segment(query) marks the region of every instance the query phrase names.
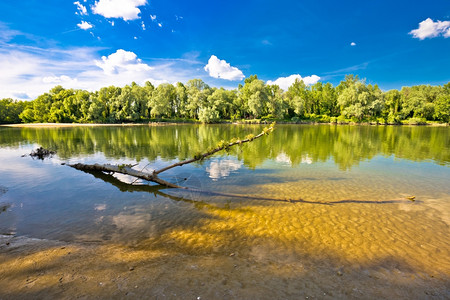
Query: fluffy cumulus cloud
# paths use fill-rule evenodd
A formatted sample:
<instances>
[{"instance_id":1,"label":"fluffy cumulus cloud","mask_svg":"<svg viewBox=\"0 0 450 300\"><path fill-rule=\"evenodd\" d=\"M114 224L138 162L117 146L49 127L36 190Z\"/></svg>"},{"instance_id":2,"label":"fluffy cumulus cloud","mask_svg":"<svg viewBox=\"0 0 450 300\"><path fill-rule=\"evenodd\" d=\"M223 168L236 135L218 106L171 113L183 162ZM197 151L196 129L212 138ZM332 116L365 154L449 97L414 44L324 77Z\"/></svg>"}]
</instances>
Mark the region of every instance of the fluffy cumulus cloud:
<instances>
[{"instance_id":1,"label":"fluffy cumulus cloud","mask_svg":"<svg viewBox=\"0 0 450 300\"><path fill-rule=\"evenodd\" d=\"M450 21L439 21L434 22L431 18L427 18L427 19L419 23L419 27L409 32L413 37L422 40L428 38L432 38L440 36L444 36L446 38L450 37Z\"/></svg>"},{"instance_id":2,"label":"fluffy cumulus cloud","mask_svg":"<svg viewBox=\"0 0 450 300\"><path fill-rule=\"evenodd\" d=\"M356 43L355 42L351 42L350 46L351 45L352 46L356 46Z\"/></svg>"},{"instance_id":3,"label":"fluffy cumulus cloud","mask_svg":"<svg viewBox=\"0 0 450 300\"><path fill-rule=\"evenodd\" d=\"M232 66L224 60L220 60L213 54L208 61L208 64L204 68L208 73L211 77L224 79L234 81L239 81L245 78L244 74L237 68Z\"/></svg>"},{"instance_id":4,"label":"fluffy cumulus cloud","mask_svg":"<svg viewBox=\"0 0 450 300\"><path fill-rule=\"evenodd\" d=\"M87 15L87 8L78 1L77 1L73 3L77 6L77 10L78 10L77 14L83 15Z\"/></svg>"},{"instance_id":5,"label":"fluffy cumulus cloud","mask_svg":"<svg viewBox=\"0 0 450 300\"><path fill-rule=\"evenodd\" d=\"M126 21L130 20L134 20L139 18L140 11L139 6L147 5L147 0L100 0L95 2L94 6L92 7L92 11L96 14L102 15L107 18L121 18Z\"/></svg>"},{"instance_id":6,"label":"fluffy cumulus cloud","mask_svg":"<svg viewBox=\"0 0 450 300\"><path fill-rule=\"evenodd\" d=\"M275 80L276 81L270 81L272 80L267 81L267 84L271 85L275 84L279 86L281 88L286 91L296 80L302 81L307 85L312 85L316 83L320 80L320 76L314 75L303 77L298 74L294 74L287 77L281 77Z\"/></svg>"},{"instance_id":7,"label":"fluffy cumulus cloud","mask_svg":"<svg viewBox=\"0 0 450 300\"><path fill-rule=\"evenodd\" d=\"M132 52L120 49L107 57L103 56L101 61L97 61L96 65L102 69L103 69L104 73L109 75L113 74L117 74L120 72L137 72L148 71L152 68L146 64L142 63L141 59L138 59L136 54Z\"/></svg>"},{"instance_id":8,"label":"fluffy cumulus cloud","mask_svg":"<svg viewBox=\"0 0 450 300\"><path fill-rule=\"evenodd\" d=\"M86 30L87 30L93 27L91 24L85 21L81 21L81 23L76 25L81 29Z\"/></svg>"}]
</instances>

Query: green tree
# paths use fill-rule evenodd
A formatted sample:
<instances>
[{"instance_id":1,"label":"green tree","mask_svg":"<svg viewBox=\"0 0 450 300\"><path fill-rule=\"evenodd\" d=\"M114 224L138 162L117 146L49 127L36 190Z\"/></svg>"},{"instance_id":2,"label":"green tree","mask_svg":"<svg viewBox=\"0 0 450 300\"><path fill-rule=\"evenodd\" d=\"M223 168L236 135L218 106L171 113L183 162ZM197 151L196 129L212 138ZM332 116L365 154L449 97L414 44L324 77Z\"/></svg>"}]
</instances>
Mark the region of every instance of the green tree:
<instances>
[{"instance_id":1,"label":"green tree","mask_svg":"<svg viewBox=\"0 0 450 300\"><path fill-rule=\"evenodd\" d=\"M253 75L245 79L244 85L240 90L240 97L242 100L241 102L247 110L247 113L253 117L258 118L263 115L267 114L267 106L268 96L264 81L258 79L257 75Z\"/></svg>"},{"instance_id":2,"label":"green tree","mask_svg":"<svg viewBox=\"0 0 450 300\"><path fill-rule=\"evenodd\" d=\"M235 94L228 91L222 88L218 89L214 89L212 93L208 96L207 100L208 114L210 115L214 115L216 119L222 118L222 119L231 117L231 109L233 101L233 97ZM201 121L200 115L199 118Z\"/></svg>"},{"instance_id":3,"label":"green tree","mask_svg":"<svg viewBox=\"0 0 450 300\"><path fill-rule=\"evenodd\" d=\"M191 118L198 118L198 115L200 108L205 107L207 102L207 98L211 91L209 86L200 79L192 79L187 82L186 86L187 98L187 102L186 109L188 113Z\"/></svg>"},{"instance_id":4,"label":"green tree","mask_svg":"<svg viewBox=\"0 0 450 300\"><path fill-rule=\"evenodd\" d=\"M189 113L187 109L188 101L188 96L186 88L184 84L178 81L175 87L176 91L175 110L174 108L177 117L183 118L187 118L189 117Z\"/></svg>"},{"instance_id":5,"label":"green tree","mask_svg":"<svg viewBox=\"0 0 450 300\"><path fill-rule=\"evenodd\" d=\"M19 116L24 110L27 105L23 102L21 101L17 101L10 98L8 98L0 100L0 123L9 124L19 123L21 122L21 118Z\"/></svg>"},{"instance_id":6,"label":"green tree","mask_svg":"<svg viewBox=\"0 0 450 300\"><path fill-rule=\"evenodd\" d=\"M287 92L286 92L290 109L294 112L296 116L302 117L305 115L308 99L308 91L306 86L302 80L296 79L294 83L289 87Z\"/></svg>"},{"instance_id":7,"label":"green tree","mask_svg":"<svg viewBox=\"0 0 450 300\"><path fill-rule=\"evenodd\" d=\"M435 107L434 114L434 118L439 121L448 123L450 120L450 93L442 93L442 94L438 96L434 104L434 109Z\"/></svg>"},{"instance_id":8,"label":"green tree","mask_svg":"<svg viewBox=\"0 0 450 300\"><path fill-rule=\"evenodd\" d=\"M266 86L268 98L267 105L267 111L272 117L280 119L283 119L286 114L287 110L287 105L284 100L283 96L283 92L281 88L277 85L268 85Z\"/></svg>"},{"instance_id":9,"label":"green tree","mask_svg":"<svg viewBox=\"0 0 450 300\"><path fill-rule=\"evenodd\" d=\"M380 115L384 105L384 102L381 91L377 85L367 85L364 80L359 80L358 76L347 75L344 81L341 82L337 89L338 91L338 95L337 102L340 107L341 114L347 118L351 118L357 121L361 121L365 118L375 117Z\"/></svg>"},{"instance_id":10,"label":"green tree","mask_svg":"<svg viewBox=\"0 0 450 300\"><path fill-rule=\"evenodd\" d=\"M159 85L154 91L152 95L151 104L152 109L151 110L151 117L170 117L174 114L172 109L174 104L176 100L176 89L172 84L168 83L164 83Z\"/></svg>"},{"instance_id":11,"label":"green tree","mask_svg":"<svg viewBox=\"0 0 450 300\"><path fill-rule=\"evenodd\" d=\"M337 95L335 90L332 84L331 83L327 83L323 85L322 86L322 91L321 99L319 103L319 106L320 114L324 115L333 116L338 116L339 114L339 109L337 105Z\"/></svg>"}]
</instances>

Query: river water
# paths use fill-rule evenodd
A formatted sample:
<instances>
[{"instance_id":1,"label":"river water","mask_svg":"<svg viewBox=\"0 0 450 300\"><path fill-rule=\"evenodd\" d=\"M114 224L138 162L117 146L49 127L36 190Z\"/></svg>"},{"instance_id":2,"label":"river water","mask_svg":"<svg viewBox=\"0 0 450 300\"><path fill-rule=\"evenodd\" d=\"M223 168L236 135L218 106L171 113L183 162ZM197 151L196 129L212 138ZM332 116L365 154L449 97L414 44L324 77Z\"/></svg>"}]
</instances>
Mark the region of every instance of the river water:
<instances>
[{"instance_id":1,"label":"river water","mask_svg":"<svg viewBox=\"0 0 450 300\"><path fill-rule=\"evenodd\" d=\"M262 125L168 125L164 126L60 127L56 128L0 128L0 234L73 242L105 245L111 244L142 249L154 249L199 258L198 265L216 264L220 270L220 257L238 256L248 263L244 273L249 278L259 278L263 286L283 286L280 278L291 280L318 268L312 289L331 294L336 281L321 282L327 269L339 279L346 272L385 282L395 280L404 287L414 283L415 278L438 278L448 286L439 295L448 295L450 265L450 129L446 127L293 125L278 125L272 134L200 162L176 168L161 174L162 179L196 190L183 190L163 188L125 176L86 173L69 167L69 163L95 163L136 164L135 169L150 171L193 156L223 140L260 133ZM43 161L26 155L39 146L56 151L56 155ZM295 295L292 285L283 284L284 298ZM354 288L348 296L361 297ZM264 266L258 271L251 266ZM329 287L326 292L320 282Z\"/></svg>"}]
</instances>

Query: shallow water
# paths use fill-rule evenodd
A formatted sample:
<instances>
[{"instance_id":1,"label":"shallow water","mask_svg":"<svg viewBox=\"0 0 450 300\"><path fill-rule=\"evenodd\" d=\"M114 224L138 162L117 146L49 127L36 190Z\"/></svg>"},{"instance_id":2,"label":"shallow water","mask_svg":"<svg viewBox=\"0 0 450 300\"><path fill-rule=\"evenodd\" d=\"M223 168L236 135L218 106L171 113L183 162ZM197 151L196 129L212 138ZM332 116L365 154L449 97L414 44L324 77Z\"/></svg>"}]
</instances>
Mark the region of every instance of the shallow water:
<instances>
[{"instance_id":1,"label":"shallow water","mask_svg":"<svg viewBox=\"0 0 450 300\"><path fill-rule=\"evenodd\" d=\"M306 126L278 125L273 134L200 163L184 166L161 175L166 180L213 193L203 193L173 189L160 189L142 182L126 185L134 180L123 176L92 175L71 168L60 163L86 162L138 163L136 168L150 170L190 157L220 141L259 132L262 126L217 125L213 126L176 125L157 127L0 128L0 233L74 242L123 245L140 249L155 249L193 256L218 255L243 257L248 261L266 265L273 272L294 275L321 266L339 272L343 268L355 270L370 270L370 276L386 279L396 273L407 282L411 276L437 276L447 281L450 274L450 131L449 127L337 126ZM24 156L39 146L57 151L57 155L43 161ZM201 265L211 263L209 257L197 263ZM280 271L273 266L290 266ZM415 196L415 201L407 200L407 196Z\"/></svg>"}]
</instances>

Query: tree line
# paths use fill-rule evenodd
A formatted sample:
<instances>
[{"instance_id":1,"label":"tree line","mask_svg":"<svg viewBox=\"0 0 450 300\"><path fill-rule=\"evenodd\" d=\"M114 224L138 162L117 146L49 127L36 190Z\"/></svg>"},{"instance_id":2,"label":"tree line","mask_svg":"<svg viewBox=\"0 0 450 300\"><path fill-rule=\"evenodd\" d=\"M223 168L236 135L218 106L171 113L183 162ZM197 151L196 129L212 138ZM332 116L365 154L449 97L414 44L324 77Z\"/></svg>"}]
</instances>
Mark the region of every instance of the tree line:
<instances>
[{"instance_id":1,"label":"tree line","mask_svg":"<svg viewBox=\"0 0 450 300\"><path fill-rule=\"evenodd\" d=\"M193 79L184 84L180 82L175 84L165 83L156 87L148 80L142 87L134 82L122 88L113 86L105 87L92 93L84 90L65 89L61 86L57 86L32 101L17 101L9 98L0 100L0 123L31 123L35 122L78 123L107 123L142 122L157 119L197 120L205 123L212 123L224 120L260 119L283 120L297 122L303 120L338 123L353 122L374 122L382 124L399 124L407 122L411 124L419 124L431 121L448 123L450 115L450 82L442 86L418 85L384 92L376 85L369 84L355 75L348 75L335 87L330 83L319 82L308 87L303 81L296 80L285 92L277 85L269 85L253 75L245 79L244 84L233 90L211 87L200 79Z\"/></svg>"}]
</instances>

